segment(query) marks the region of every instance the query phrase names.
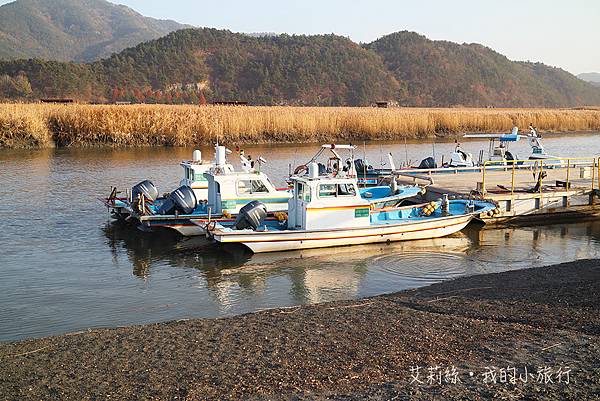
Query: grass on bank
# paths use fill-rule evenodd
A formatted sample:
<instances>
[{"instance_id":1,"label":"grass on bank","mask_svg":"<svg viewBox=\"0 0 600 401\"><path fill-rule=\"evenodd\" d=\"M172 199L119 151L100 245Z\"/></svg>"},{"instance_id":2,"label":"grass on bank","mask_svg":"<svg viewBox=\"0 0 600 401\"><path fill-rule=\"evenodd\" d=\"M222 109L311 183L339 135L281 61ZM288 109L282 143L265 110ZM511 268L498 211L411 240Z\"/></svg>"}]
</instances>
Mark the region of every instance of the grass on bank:
<instances>
[{"instance_id":1,"label":"grass on bank","mask_svg":"<svg viewBox=\"0 0 600 401\"><path fill-rule=\"evenodd\" d=\"M468 109L394 108L384 109L365 107L264 107L218 106L130 105L60 105L38 104L0 104L0 147L47 147L55 143L59 146L88 146L92 145L131 146L164 145L169 146L205 145L218 140L229 143L307 142L333 141L386 140L427 137L468 132L508 132L515 125L525 130L531 122L541 131L577 131L600 130L600 110L548 109Z\"/></svg>"}]
</instances>

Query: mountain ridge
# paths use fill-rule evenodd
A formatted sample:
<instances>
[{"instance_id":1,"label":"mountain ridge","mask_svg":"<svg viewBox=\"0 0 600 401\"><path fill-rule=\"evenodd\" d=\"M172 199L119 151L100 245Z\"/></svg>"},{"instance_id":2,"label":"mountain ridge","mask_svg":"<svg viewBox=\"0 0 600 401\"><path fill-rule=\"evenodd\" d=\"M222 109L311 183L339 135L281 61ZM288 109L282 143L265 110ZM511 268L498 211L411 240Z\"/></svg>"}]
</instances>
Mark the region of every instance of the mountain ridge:
<instances>
[{"instance_id":1,"label":"mountain ridge","mask_svg":"<svg viewBox=\"0 0 600 401\"><path fill-rule=\"evenodd\" d=\"M123 5L114 4L104 0L19 0L0 6L0 59L9 60L24 58L40 58L61 61L74 61L87 62L96 60L148 40L156 39L176 30L190 27L170 20L162 20L146 17Z\"/></svg>"},{"instance_id":2,"label":"mountain ridge","mask_svg":"<svg viewBox=\"0 0 600 401\"><path fill-rule=\"evenodd\" d=\"M0 61L0 99L25 100L47 97L67 97L86 102L108 102L121 101L159 103L190 103L222 101L244 101L254 104L279 105L366 106L382 100L406 106L446 107L453 106L494 107L568 107L600 104L600 89L561 69L538 63L514 61L488 47L476 43L462 44L446 41L434 41L414 32L402 31L384 36L370 43L359 44L339 35L255 35L208 28L185 28L116 52L108 51L115 42L95 44L100 50L88 47L88 53L79 53L84 59L105 50L110 55L94 62L67 62L48 60L41 58ZM58 25L72 27L70 36L85 35L83 27L94 23L89 17L69 26L71 14L67 13ZM82 0L80 4L106 4L119 15L131 14L136 22L142 16L127 7L114 5L103 0ZM49 0L18 0L19 4L49 3ZM54 0L54 4L70 4L75 0Z\"/></svg>"}]
</instances>

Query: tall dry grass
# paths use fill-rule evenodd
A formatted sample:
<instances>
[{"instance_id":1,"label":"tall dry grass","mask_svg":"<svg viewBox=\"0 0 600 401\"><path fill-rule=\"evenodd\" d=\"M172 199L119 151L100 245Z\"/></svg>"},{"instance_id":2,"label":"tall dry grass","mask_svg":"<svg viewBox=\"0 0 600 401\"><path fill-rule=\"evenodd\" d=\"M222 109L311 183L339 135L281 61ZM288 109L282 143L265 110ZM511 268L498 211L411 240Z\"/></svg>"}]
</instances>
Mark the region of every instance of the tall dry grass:
<instances>
[{"instance_id":1,"label":"tall dry grass","mask_svg":"<svg viewBox=\"0 0 600 401\"><path fill-rule=\"evenodd\" d=\"M507 132L515 125L524 129L532 122L541 131L577 131L600 130L600 110L544 109L454 109L392 108L388 109L339 107L267 107L211 106L133 105L71 105L13 104L0 106L0 146L7 147L32 146L48 146L52 139L58 146L75 146L98 145L127 146L159 145L180 146L211 143L218 139L223 142L238 143L345 141L412 138L468 132Z\"/></svg>"},{"instance_id":2,"label":"tall dry grass","mask_svg":"<svg viewBox=\"0 0 600 401\"><path fill-rule=\"evenodd\" d=\"M52 136L48 126L48 109L41 107L34 107L17 104L2 104L0 107L0 148L44 147L48 147L53 145Z\"/></svg>"}]
</instances>

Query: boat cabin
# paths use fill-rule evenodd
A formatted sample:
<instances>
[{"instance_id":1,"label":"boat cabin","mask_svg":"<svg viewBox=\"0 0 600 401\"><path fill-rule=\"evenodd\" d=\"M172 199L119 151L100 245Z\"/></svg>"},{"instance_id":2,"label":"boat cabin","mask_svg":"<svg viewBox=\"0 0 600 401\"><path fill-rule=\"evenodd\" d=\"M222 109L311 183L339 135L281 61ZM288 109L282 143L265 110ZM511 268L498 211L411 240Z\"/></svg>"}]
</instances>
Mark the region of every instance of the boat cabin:
<instances>
[{"instance_id":1,"label":"boat cabin","mask_svg":"<svg viewBox=\"0 0 600 401\"><path fill-rule=\"evenodd\" d=\"M212 169L216 165L216 161L214 162L203 161L201 151L196 149L193 153L192 160L180 162L180 164L184 170L184 176L180 183L181 186L188 186L192 188L196 197L199 202L202 201L208 200L208 183L204 174ZM217 145L216 148L216 155L222 154L223 160L225 160L225 155L226 151L225 147ZM222 169L233 171L233 166L224 162L222 165Z\"/></svg>"},{"instance_id":2,"label":"boat cabin","mask_svg":"<svg viewBox=\"0 0 600 401\"><path fill-rule=\"evenodd\" d=\"M519 133L518 127L513 127L511 134L466 134L462 137L469 138L484 138L489 139L488 160L498 162L509 162L518 158L509 151L509 143L519 141L521 136Z\"/></svg>"},{"instance_id":3,"label":"boat cabin","mask_svg":"<svg viewBox=\"0 0 600 401\"><path fill-rule=\"evenodd\" d=\"M327 229L365 227L370 225L370 202L362 198L355 177L329 176L320 176L318 163L313 162L308 165L308 176L292 176L293 188L293 196L289 199L288 214L288 229L307 230L329 227Z\"/></svg>"},{"instance_id":4,"label":"boat cabin","mask_svg":"<svg viewBox=\"0 0 600 401\"><path fill-rule=\"evenodd\" d=\"M207 206L213 214L220 214L224 213L237 214L242 207L252 201L257 200L265 204L269 212L286 211L291 193L287 190L276 189L266 174L248 167L243 171L236 171L229 165L224 162L224 154L217 153L214 168L204 173L208 190L208 201Z\"/></svg>"}]
</instances>

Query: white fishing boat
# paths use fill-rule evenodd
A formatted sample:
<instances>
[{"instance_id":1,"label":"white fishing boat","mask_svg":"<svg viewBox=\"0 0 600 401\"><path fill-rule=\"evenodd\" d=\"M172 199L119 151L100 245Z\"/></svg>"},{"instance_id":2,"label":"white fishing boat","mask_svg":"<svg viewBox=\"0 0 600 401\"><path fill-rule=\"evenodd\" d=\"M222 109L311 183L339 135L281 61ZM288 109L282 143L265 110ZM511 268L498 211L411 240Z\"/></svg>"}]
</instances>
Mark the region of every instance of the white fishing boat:
<instances>
[{"instance_id":1,"label":"white fishing boat","mask_svg":"<svg viewBox=\"0 0 600 401\"><path fill-rule=\"evenodd\" d=\"M528 160L536 160L557 159L557 156L549 155L545 150L541 142L541 135L538 134L536 128L532 125L530 125L530 132L527 136L529 144L531 148L531 153ZM552 161L555 162L562 163L559 161Z\"/></svg>"},{"instance_id":2,"label":"white fishing boat","mask_svg":"<svg viewBox=\"0 0 600 401\"><path fill-rule=\"evenodd\" d=\"M224 225L233 224L240 209L250 201L259 200L265 204L270 215L268 221L276 221L272 213L287 210L290 193L287 188L281 189L276 188L265 173L260 171L260 165L264 163L264 159L260 158L258 169L245 157L241 155L243 170L238 172L226 159L228 151L224 146L216 145L215 160L208 168L197 169L206 164L182 163L186 175L179 188L163 197L157 197L158 191L149 180L132 187L129 206L130 219L136 219L143 230L168 229L174 230L185 236L205 235L205 230L194 222L210 219Z\"/></svg>"},{"instance_id":3,"label":"white fishing boat","mask_svg":"<svg viewBox=\"0 0 600 401\"><path fill-rule=\"evenodd\" d=\"M208 229L208 235L216 241L225 244L238 243L246 246L255 253L374 243L433 238L449 235L461 230L477 215L495 208L494 204L482 201L466 200L447 200L440 202L421 203L403 206L404 199L391 200L380 207L373 201L361 196L356 178L345 174L320 174L318 164L313 162L307 166L308 174L291 178L293 185L293 195L289 201L288 219L275 226L265 225L266 207L258 202L253 202L241 210L235 225L226 228L216 223Z\"/></svg>"},{"instance_id":4,"label":"white fishing boat","mask_svg":"<svg viewBox=\"0 0 600 401\"><path fill-rule=\"evenodd\" d=\"M475 167L477 164L473 158L472 154L463 150L460 143L456 143L455 150L451 155L450 160L447 166L452 168L463 167Z\"/></svg>"},{"instance_id":5,"label":"white fishing boat","mask_svg":"<svg viewBox=\"0 0 600 401\"><path fill-rule=\"evenodd\" d=\"M521 137L518 132L518 127L513 127L511 134L465 134L463 138L480 139L489 139L488 157L488 161L500 162L504 164L508 164L513 161L519 158L509 150L510 143L519 141ZM480 154L479 166L484 163L482 151Z\"/></svg>"},{"instance_id":6,"label":"white fishing boat","mask_svg":"<svg viewBox=\"0 0 600 401\"><path fill-rule=\"evenodd\" d=\"M134 198L138 197L141 193L145 196L147 201L155 201L158 197L158 191L151 181L145 180L135 185L131 190L127 190L124 194L117 189L117 187L113 187L109 196L100 200L109 210L111 214L115 219L122 220L127 220L136 214L132 205ZM184 176L180 182L180 186L186 186L192 189L197 200L202 201L207 200L208 196L208 185L204 173L215 167L215 163L202 160L202 154L200 150L194 150L192 154L192 160L183 161L179 164L183 169ZM233 166L228 164L222 168L233 170Z\"/></svg>"},{"instance_id":7,"label":"white fishing boat","mask_svg":"<svg viewBox=\"0 0 600 401\"><path fill-rule=\"evenodd\" d=\"M510 164L516 160L520 160L518 156L509 151L509 144L512 142L517 142L523 137L527 138L531 151L528 160L538 160L555 159L558 157L547 154L541 142L541 137L533 125L529 125L530 132L526 134L519 133L519 129L515 126L510 134L464 134L465 138L490 139L487 161L501 162L501 164ZM472 160L472 155L463 152L456 155L458 162L456 166L462 167L461 160L468 166L468 157ZM482 153L480 153L480 162L472 165L480 165L484 162Z\"/></svg>"},{"instance_id":8,"label":"white fishing boat","mask_svg":"<svg viewBox=\"0 0 600 401\"><path fill-rule=\"evenodd\" d=\"M181 163L186 174L179 188L163 197L158 197L158 190L151 181L146 180L133 187L126 199L114 199L113 214L118 206L123 209L118 213L127 214L128 221L136 221L144 231L153 231L157 229L169 229L174 230L185 236L205 235L208 221L225 226L234 226L239 210L251 201L259 201L264 204L268 215L265 220L266 225L276 225L286 217L280 212L286 212L291 192L286 188L276 188L267 175L260 171L261 167L266 161L261 157L253 161L240 152L242 171L236 171L232 165L227 162L227 148L217 145L214 162L206 169L207 163L199 163L200 155L195 152L194 161ZM423 188L416 185L408 186L396 186L360 188L360 195L374 204L381 205L398 200L416 196L423 192ZM322 149L330 149L332 155L322 167L333 174L349 174L356 177L351 161L343 166L335 145L323 145ZM351 145L338 145L337 149L353 150ZM199 176L199 166L203 169L202 180ZM203 193L207 193L206 200L200 200Z\"/></svg>"}]
</instances>

